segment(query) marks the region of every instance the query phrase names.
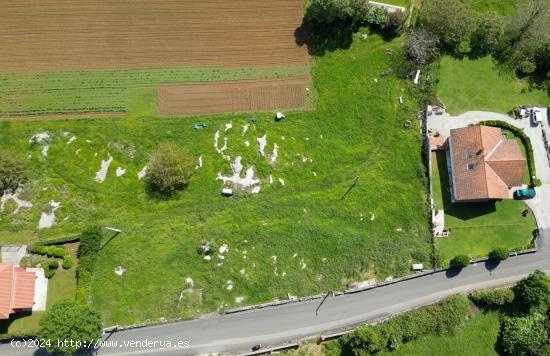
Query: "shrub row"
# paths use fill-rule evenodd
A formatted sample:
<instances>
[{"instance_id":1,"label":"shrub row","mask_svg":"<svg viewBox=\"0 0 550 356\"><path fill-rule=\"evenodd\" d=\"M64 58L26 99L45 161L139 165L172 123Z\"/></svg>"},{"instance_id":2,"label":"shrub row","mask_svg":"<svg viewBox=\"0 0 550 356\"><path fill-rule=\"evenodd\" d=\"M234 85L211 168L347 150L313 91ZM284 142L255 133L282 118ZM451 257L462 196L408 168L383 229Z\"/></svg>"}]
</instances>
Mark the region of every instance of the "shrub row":
<instances>
[{"instance_id":1,"label":"shrub row","mask_svg":"<svg viewBox=\"0 0 550 356\"><path fill-rule=\"evenodd\" d=\"M482 307L491 308L499 307L513 302L515 297L513 290L509 288L502 288L500 289L489 289L476 292L470 295L470 299L477 305Z\"/></svg>"},{"instance_id":2,"label":"shrub row","mask_svg":"<svg viewBox=\"0 0 550 356\"><path fill-rule=\"evenodd\" d=\"M52 257L63 258L69 255L69 251L66 248L62 247L54 246L50 246L34 245L31 250L32 253L43 255L47 255L48 257Z\"/></svg>"},{"instance_id":3,"label":"shrub row","mask_svg":"<svg viewBox=\"0 0 550 356\"><path fill-rule=\"evenodd\" d=\"M70 235L53 238L41 240L36 242L33 246L44 246L62 244L68 243L75 242L79 241L80 237L80 233L76 235Z\"/></svg>"},{"instance_id":4,"label":"shrub row","mask_svg":"<svg viewBox=\"0 0 550 356\"><path fill-rule=\"evenodd\" d=\"M383 323L372 326L363 326L358 328L353 332L344 336L340 340L343 350L353 355L360 355L365 354L365 349L370 353L375 353L384 350L391 350L396 348L401 344L428 335L435 335L452 334L458 330L463 325L467 318L469 309L469 302L467 297L460 295L449 298L439 305L434 306L430 306L399 315Z\"/></svg>"},{"instance_id":5,"label":"shrub row","mask_svg":"<svg viewBox=\"0 0 550 356\"><path fill-rule=\"evenodd\" d=\"M100 227L90 227L82 233L78 250L79 263L77 269L77 281L76 300L82 302L86 303L88 298L94 267L103 237L102 232Z\"/></svg>"},{"instance_id":6,"label":"shrub row","mask_svg":"<svg viewBox=\"0 0 550 356\"><path fill-rule=\"evenodd\" d=\"M532 185L540 186L540 180L536 178L536 172L534 156L533 149L530 139L526 133L522 130L514 126L503 121L497 120L486 120L479 123L481 125L496 127L510 131L517 137L519 137L523 144L525 148L530 176L530 181Z\"/></svg>"},{"instance_id":7,"label":"shrub row","mask_svg":"<svg viewBox=\"0 0 550 356\"><path fill-rule=\"evenodd\" d=\"M56 270L58 269L59 265L58 261L54 258L44 261L42 264L46 278L50 279L51 278L55 275Z\"/></svg>"}]
</instances>

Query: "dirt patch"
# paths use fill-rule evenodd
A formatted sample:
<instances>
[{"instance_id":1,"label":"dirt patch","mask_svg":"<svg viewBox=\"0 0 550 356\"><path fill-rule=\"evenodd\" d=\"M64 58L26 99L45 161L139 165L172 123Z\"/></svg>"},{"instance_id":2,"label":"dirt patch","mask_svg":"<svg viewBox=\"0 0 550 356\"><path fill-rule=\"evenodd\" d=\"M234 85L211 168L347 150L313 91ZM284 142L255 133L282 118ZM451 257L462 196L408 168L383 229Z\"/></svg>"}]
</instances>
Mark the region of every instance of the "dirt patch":
<instances>
[{"instance_id":1,"label":"dirt patch","mask_svg":"<svg viewBox=\"0 0 550 356\"><path fill-rule=\"evenodd\" d=\"M191 115L229 112L241 112L271 110L281 110L303 108L307 107L307 88L310 84L310 78L306 76L298 76L294 77L275 79L209 82L178 84L164 84L159 87L159 100L158 111L160 115Z\"/></svg>"},{"instance_id":2,"label":"dirt patch","mask_svg":"<svg viewBox=\"0 0 550 356\"><path fill-rule=\"evenodd\" d=\"M296 45L295 30L301 25L304 9L303 1L293 0L218 0L196 1L166 0L115 0L93 1L58 0L0 0L2 19L0 23L0 67L2 71L53 71L87 69L227 66L236 67L267 66L306 63L308 59L307 48Z\"/></svg>"}]
</instances>

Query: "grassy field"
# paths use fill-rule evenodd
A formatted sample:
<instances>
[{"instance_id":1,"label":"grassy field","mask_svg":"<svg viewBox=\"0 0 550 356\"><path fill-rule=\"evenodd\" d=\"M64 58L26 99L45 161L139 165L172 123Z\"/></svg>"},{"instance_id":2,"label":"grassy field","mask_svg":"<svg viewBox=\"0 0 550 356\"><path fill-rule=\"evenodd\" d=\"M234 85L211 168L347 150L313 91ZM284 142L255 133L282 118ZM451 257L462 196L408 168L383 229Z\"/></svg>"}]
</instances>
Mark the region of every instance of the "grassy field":
<instances>
[{"instance_id":1,"label":"grassy field","mask_svg":"<svg viewBox=\"0 0 550 356\"><path fill-rule=\"evenodd\" d=\"M391 67L391 56L386 55L386 47L399 48L401 41L386 42L374 35L367 40L356 40L351 49L334 52L314 61L313 72L318 100L318 111L288 112L285 121L275 122L271 113L229 114L196 118L155 118L149 107L137 99L132 105L142 111L127 118L110 118L79 120L0 122L0 146L30 156L31 179L25 190L25 197L35 205L14 215L11 201L0 217L1 239L29 239L29 231L36 231L40 215L50 199L61 203L54 228L38 230L36 239L81 231L84 225L93 223L120 228L123 232L101 251L93 280L91 303L101 311L106 325L117 323L124 324L162 317L190 316L236 306L287 298L287 294L308 295L343 288L348 281L408 274L411 261L429 263L430 241L426 218L426 196L422 181L418 176L421 145L417 120L412 129L403 129L403 121L416 117L417 105L406 93L410 84L391 76L381 78L380 73ZM148 161L150 153L161 143L168 141L181 145L196 158L202 155L204 166L196 171L188 188L175 199L159 201L146 196L143 182L136 175ZM228 140L227 156L242 155L245 168L252 164L263 184L259 195L240 194L230 199L220 196L222 184L215 176L229 173L229 162L214 150L214 134L219 129ZM259 155L256 139L266 133L268 142L266 151L271 152L274 142L280 146L278 161L273 165ZM230 246L222 261L215 253L212 261L206 261L196 252L203 242L210 242L215 252L223 244ZM40 155L41 147L29 145L29 137L43 130L51 135L51 144L47 158ZM94 178L108 152L114 158L104 184L95 183ZM258 118L243 138L240 132L251 116ZM207 129L192 130L193 122L207 121ZM118 265L127 270L121 278L113 272ZM126 168L125 176L115 177L116 167ZM343 198L357 176L358 184ZM399 105L397 97L404 95L405 105ZM224 133L227 122L232 122L233 128ZM270 174L274 179L272 186L267 182ZM193 287L185 281L189 277L193 279ZM73 134L77 140L66 143ZM234 287L227 290L228 280ZM235 300L244 297L240 305Z\"/></svg>"},{"instance_id":2,"label":"grassy field","mask_svg":"<svg viewBox=\"0 0 550 356\"><path fill-rule=\"evenodd\" d=\"M501 15L511 15L514 9L525 0L461 0L470 6L478 12L494 12Z\"/></svg>"},{"instance_id":3,"label":"grassy field","mask_svg":"<svg viewBox=\"0 0 550 356\"><path fill-rule=\"evenodd\" d=\"M432 153L432 177L434 197L436 208L445 210L445 227L452 230L450 236L445 238L437 238L436 243L437 249L444 261L446 261L459 254L466 254L472 257L486 256L495 247L503 246L512 249L526 247L530 242L533 230L537 227L532 213L525 217L520 214L527 207L523 201L508 200L486 203L470 203L454 204L450 202L449 183L445 154L444 152Z\"/></svg>"},{"instance_id":4,"label":"grassy field","mask_svg":"<svg viewBox=\"0 0 550 356\"><path fill-rule=\"evenodd\" d=\"M499 329L499 316L498 312L478 312L475 316L466 323L465 327L454 335L446 336L430 336L406 343L396 350L391 352L383 352L379 354L386 356L392 355L401 356L421 355L425 356L432 355L434 356L443 354L451 356L472 355L482 355L486 356L499 354L495 350Z\"/></svg>"},{"instance_id":5,"label":"grassy field","mask_svg":"<svg viewBox=\"0 0 550 356\"><path fill-rule=\"evenodd\" d=\"M308 65L296 65L283 67L261 68L172 68L133 70L92 70L57 72L32 72L0 73L0 116L44 114L65 114L89 112L124 112L132 109L128 103L140 99L139 94L152 87L152 95L149 100L155 100L156 88L159 83L170 83L269 78L275 78L308 74L310 69Z\"/></svg>"},{"instance_id":6,"label":"grassy field","mask_svg":"<svg viewBox=\"0 0 550 356\"><path fill-rule=\"evenodd\" d=\"M493 61L491 57L486 57L478 60L464 59L460 60L445 56L441 59L438 74L439 81L437 94L447 107L447 111L455 115L470 110L482 110L508 113L515 107L519 105L531 104L548 105L550 100L546 91L532 88L527 81L516 78L514 74L502 71Z\"/></svg>"},{"instance_id":7,"label":"grassy field","mask_svg":"<svg viewBox=\"0 0 550 356\"><path fill-rule=\"evenodd\" d=\"M379 2L403 7L408 8L410 4L410 0L381 0L377 2Z\"/></svg>"},{"instance_id":8,"label":"grassy field","mask_svg":"<svg viewBox=\"0 0 550 356\"><path fill-rule=\"evenodd\" d=\"M54 276L48 281L47 309L58 301L66 299L74 300L76 288L76 264L70 269L66 270L59 267ZM39 330L39 322L45 312L34 312L31 314L19 313L14 315L10 321L0 321L0 338L10 335L33 335ZM70 251L76 262L76 244L66 245Z\"/></svg>"}]
</instances>

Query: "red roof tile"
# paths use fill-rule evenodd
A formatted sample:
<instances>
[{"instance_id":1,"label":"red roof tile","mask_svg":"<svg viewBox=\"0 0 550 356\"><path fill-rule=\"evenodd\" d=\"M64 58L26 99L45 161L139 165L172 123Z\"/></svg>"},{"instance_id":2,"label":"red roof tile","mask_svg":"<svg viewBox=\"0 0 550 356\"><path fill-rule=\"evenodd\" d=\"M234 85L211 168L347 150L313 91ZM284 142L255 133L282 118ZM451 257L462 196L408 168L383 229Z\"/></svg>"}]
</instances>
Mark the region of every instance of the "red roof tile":
<instances>
[{"instance_id":1,"label":"red roof tile","mask_svg":"<svg viewBox=\"0 0 550 356\"><path fill-rule=\"evenodd\" d=\"M474 126L451 130L450 145L450 151L452 162L452 168L454 197L456 201L470 201L496 199L510 199L510 187L521 186L525 167L525 159L517 142L504 137L500 128L480 126Z\"/></svg>"},{"instance_id":2,"label":"red roof tile","mask_svg":"<svg viewBox=\"0 0 550 356\"><path fill-rule=\"evenodd\" d=\"M9 319L9 315L20 309L31 309L34 303L34 289L36 276L34 272L28 272L23 268L17 267L13 265L4 263L0 263L0 319Z\"/></svg>"}]
</instances>

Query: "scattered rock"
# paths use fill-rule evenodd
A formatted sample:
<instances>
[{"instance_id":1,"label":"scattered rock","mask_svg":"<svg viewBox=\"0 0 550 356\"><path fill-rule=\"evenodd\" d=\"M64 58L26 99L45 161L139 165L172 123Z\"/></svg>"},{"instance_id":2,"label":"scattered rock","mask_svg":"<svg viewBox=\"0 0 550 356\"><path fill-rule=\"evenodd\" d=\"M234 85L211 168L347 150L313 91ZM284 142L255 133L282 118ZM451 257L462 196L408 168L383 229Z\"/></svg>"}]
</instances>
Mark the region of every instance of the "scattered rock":
<instances>
[{"instance_id":1,"label":"scattered rock","mask_svg":"<svg viewBox=\"0 0 550 356\"><path fill-rule=\"evenodd\" d=\"M283 178L279 178L279 181L282 186L285 186L285 180Z\"/></svg>"},{"instance_id":2,"label":"scattered rock","mask_svg":"<svg viewBox=\"0 0 550 356\"><path fill-rule=\"evenodd\" d=\"M194 282L192 278L191 277L187 277L186 279L186 283L191 287L194 287Z\"/></svg>"},{"instance_id":3,"label":"scattered rock","mask_svg":"<svg viewBox=\"0 0 550 356\"><path fill-rule=\"evenodd\" d=\"M247 131L249 127L249 124L247 124L243 126L243 128L241 136L244 136Z\"/></svg>"},{"instance_id":4,"label":"scattered rock","mask_svg":"<svg viewBox=\"0 0 550 356\"><path fill-rule=\"evenodd\" d=\"M109 153L108 155L109 159L105 160L101 160L101 167L99 171L96 174L95 180L99 183L103 183L106 178L109 167L113 159L113 158Z\"/></svg>"},{"instance_id":5,"label":"scattered rock","mask_svg":"<svg viewBox=\"0 0 550 356\"><path fill-rule=\"evenodd\" d=\"M228 122L230 123L226 123L225 126L225 132L226 132L233 127L232 124L232 122Z\"/></svg>"},{"instance_id":6,"label":"scattered rock","mask_svg":"<svg viewBox=\"0 0 550 356\"><path fill-rule=\"evenodd\" d=\"M241 296L239 296L235 298L235 302L239 304L243 302L241 301L244 301L245 297Z\"/></svg>"},{"instance_id":7,"label":"scattered rock","mask_svg":"<svg viewBox=\"0 0 550 356\"><path fill-rule=\"evenodd\" d=\"M126 169L121 168L123 167L118 167L115 172L117 177L120 177L126 173Z\"/></svg>"},{"instance_id":8,"label":"scattered rock","mask_svg":"<svg viewBox=\"0 0 550 356\"><path fill-rule=\"evenodd\" d=\"M229 251L228 245L227 244L223 244L223 245L219 247L219 253L222 254L223 254Z\"/></svg>"},{"instance_id":9,"label":"scattered rock","mask_svg":"<svg viewBox=\"0 0 550 356\"><path fill-rule=\"evenodd\" d=\"M0 212L4 211L6 202L10 200L13 200L17 206L13 213L14 215L18 213L21 208L27 209L32 208L33 204L30 202L19 198L19 194L23 192L21 186L13 193L9 190L4 191L3 195L0 201Z\"/></svg>"},{"instance_id":10,"label":"scattered rock","mask_svg":"<svg viewBox=\"0 0 550 356\"><path fill-rule=\"evenodd\" d=\"M267 144L267 134L264 134L264 136L258 138L257 140L259 147L259 151L261 155L261 156L265 156L265 148Z\"/></svg>"},{"instance_id":11,"label":"scattered rock","mask_svg":"<svg viewBox=\"0 0 550 356\"><path fill-rule=\"evenodd\" d=\"M139 180L143 179L146 175L148 167L147 165L146 166L145 165L139 173L138 171L137 177L138 175L138 180Z\"/></svg>"},{"instance_id":12,"label":"scattered rock","mask_svg":"<svg viewBox=\"0 0 550 356\"><path fill-rule=\"evenodd\" d=\"M50 228L54 225L55 221L55 214L56 210L60 207L60 203L52 200L50 200L49 203L51 209L50 213L42 212L39 222L38 229L49 228Z\"/></svg>"},{"instance_id":13,"label":"scattered rock","mask_svg":"<svg viewBox=\"0 0 550 356\"><path fill-rule=\"evenodd\" d=\"M114 271L116 275L121 276L125 273L126 270L121 266L117 266Z\"/></svg>"},{"instance_id":14,"label":"scattered rock","mask_svg":"<svg viewBox=\"0 0 550 356\"><path fill-rule=\"evenodd\" d=\"M198 169L203 167L203 163L202 156L203 155L199 156L198 160L198 164L196 165L195 169Z\"/></svg>"}]
</instances>

